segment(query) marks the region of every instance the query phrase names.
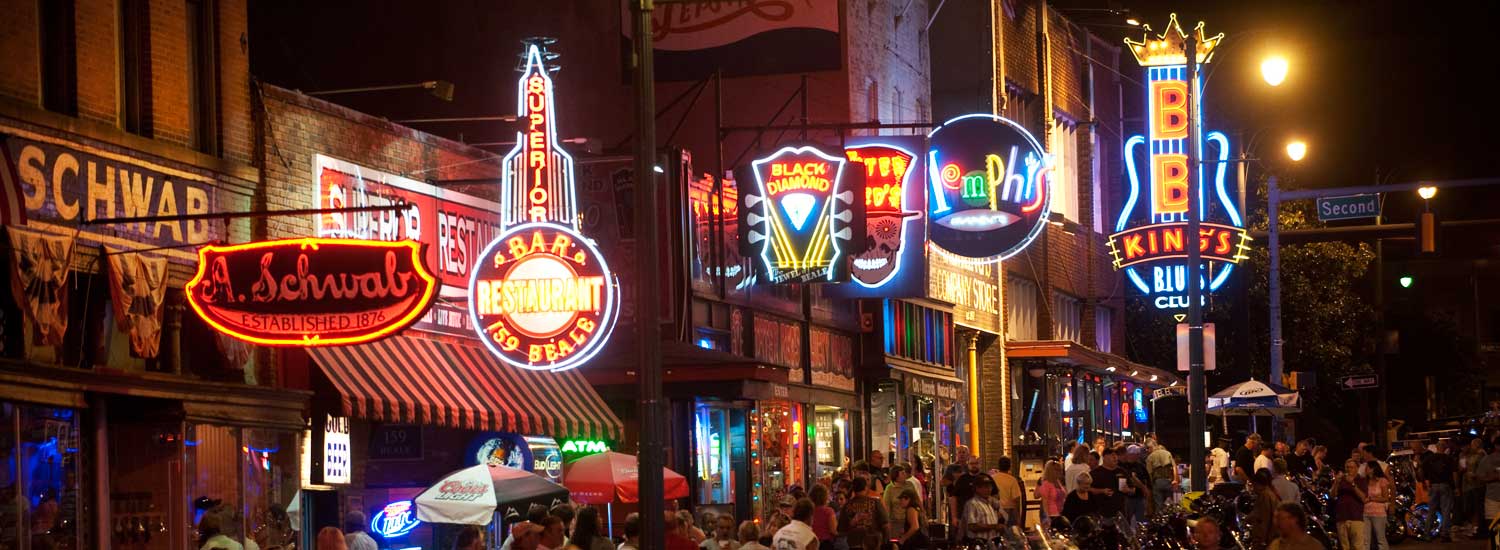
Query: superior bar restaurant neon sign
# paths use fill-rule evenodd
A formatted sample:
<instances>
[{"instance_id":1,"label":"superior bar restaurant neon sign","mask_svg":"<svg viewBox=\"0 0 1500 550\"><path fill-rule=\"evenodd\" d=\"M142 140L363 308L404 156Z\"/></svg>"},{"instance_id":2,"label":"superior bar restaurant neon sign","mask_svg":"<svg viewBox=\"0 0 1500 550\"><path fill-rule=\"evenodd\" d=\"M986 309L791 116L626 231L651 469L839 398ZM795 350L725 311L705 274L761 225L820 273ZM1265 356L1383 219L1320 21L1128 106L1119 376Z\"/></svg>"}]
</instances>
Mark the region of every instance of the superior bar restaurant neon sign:
<instances>
[{"instance_id":1,"label":"superior bar restaurant neon sign","mask_svg":"<svg viewBox=\"0 0 1500 550\"><path fill-rule=\"evenodd\" d=\"M469 284L469 314L481 341L490 352L507 364L525 369L559 371L576 367L600 352L612 331L619 313L618 283L594 243L579 232L572 157L557 146L552 83L537 45L527 46L527 64L518 85L517 112L524 114L525 128L517 133L517 145L503 158L501 204L503 231L479 256Z\"/></svg>"}]
</instances>

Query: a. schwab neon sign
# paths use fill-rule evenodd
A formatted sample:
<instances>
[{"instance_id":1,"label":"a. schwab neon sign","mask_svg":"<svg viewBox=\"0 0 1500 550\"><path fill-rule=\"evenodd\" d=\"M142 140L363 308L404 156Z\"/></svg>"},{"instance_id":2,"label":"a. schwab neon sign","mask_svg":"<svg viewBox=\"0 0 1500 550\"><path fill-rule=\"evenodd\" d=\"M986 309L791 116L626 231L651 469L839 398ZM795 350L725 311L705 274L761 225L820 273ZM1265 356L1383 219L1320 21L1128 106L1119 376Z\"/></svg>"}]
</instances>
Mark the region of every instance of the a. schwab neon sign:
<instances>
[{"instance_id":1,"label":"a. schwab neon sign","mask_svg":"<svg viewBox=\"0 0 1500 550\"><path fill-rule=\"evenodd\" d=\"M1209 132L1205 139L1216 146L1215 154L1198 174L1200 234L1197 239L1186 236L1189 191L1187 145L1193 134L1188 126L1188 88L1184 33L1173 13L1164 33L1153 39L1149 33L1139 42L1126 40L1127 45L1147 73L1148 136L1133 136L1125 143L1125 161L1131 185L1127 199L1108 242L1116 269L1123 269L1134 287L1151 298L1154 306L1160 309L1187 308L1186 285L1189 271L1183 260L1195 240L1206 265L1195 271L1211 293L1223 286L1244 254L1249 241L1238 206L1231 199L1225 185L1230 144L1222 132ZM1223 34L1206 38L1201 21L1194 29L1198 46L1195 57L1200 66L1208 64ZM1142 147L1149 162L1149 172L1142 174L1137 164L1138 149ZM1201 113L1203 82L1200 77L1194 96L1195 111ZM1201 134L1202 116L1196 121Z\"/></svg>"},{"instance_id":2,"label":"a. schwab neon sign","mask_svg":"<svg viewBox=\"0 0 1500 550\"><path fill-rule=\"evenodd\" d=\"M602 350L611 333L620 311L618 282L593 242L579 232L573 160L558 144L556 137L553 86L538 45L527 46L527 63L518 85L517 108L526 126L516 133L516 146L502 160L501 212L503 229L478 258L469 283L469 312L474 327L488 350L505 363L525 369L559 371L577 367Z\"/></svg>"}]
</instances>

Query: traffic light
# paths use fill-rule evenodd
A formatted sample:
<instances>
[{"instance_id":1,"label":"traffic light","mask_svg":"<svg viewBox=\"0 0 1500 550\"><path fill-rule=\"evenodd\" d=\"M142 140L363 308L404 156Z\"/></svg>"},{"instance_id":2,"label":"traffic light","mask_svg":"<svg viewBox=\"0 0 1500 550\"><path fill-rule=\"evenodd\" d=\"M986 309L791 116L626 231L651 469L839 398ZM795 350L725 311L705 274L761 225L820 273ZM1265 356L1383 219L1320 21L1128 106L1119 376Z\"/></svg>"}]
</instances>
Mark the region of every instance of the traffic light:
<instances>
[{"instance_id":1,"label":"traffic light","mask_svg":"<svg viewBox=\"0 0 1500 550\"><path fill-rule=\"evenodd\" d=\"M1437 221L1433 212L1427 211L1421 213L1418 222L1418 233L1417 237L1419 248L1419 252L1425 254L1432 254L1436 253L1436 245Z\"/></svg>"},{"instance_id":2,"label":"traffic light","mask_svg":"<svg viewBox=\"0 0 1500 550\"><path fill-rule=\"evenodd\" d=\"M1414 277L1407 275L1403 275L1397 280L1402 288L1410 288L1414 282Z\"/></svg>"}]
</instances>

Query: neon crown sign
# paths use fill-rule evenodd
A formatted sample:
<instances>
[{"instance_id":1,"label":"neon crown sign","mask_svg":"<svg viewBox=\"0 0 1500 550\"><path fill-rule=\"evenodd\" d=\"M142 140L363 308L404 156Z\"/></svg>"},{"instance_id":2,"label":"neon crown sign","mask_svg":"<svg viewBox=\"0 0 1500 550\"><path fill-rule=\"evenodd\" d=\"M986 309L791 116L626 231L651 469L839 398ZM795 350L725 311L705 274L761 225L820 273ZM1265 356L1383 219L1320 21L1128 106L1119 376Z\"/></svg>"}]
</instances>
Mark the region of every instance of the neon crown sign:
<instances>
[{"instance_id":1,"label":"neon crown sign","mask_svg":"<svg viewBox=\"0 0 1500 550\"><path fill-rule=\"evenodd\" d=\"M539 45L527 45L526 63L517 87L517 110L525 126L517 132L515 147L502 160L501 222L504 230L485 249L471 273L469 307L471 320L483 344L504 363L525 369L559 371L577 367L598 353L610 336L620 311L618 282L594 242L579 232L573 158L559 146L556 136L553 86Z\"/></svg>"},{"instance_id":2,"label":"neon crown sign","mask_svg":"<svg viewBox=\"0 0 1500 550\"><path fill-rule=\"evenodd\" d=\"M1186 285L1189 271L1183 260L1187 255L1187 246L1197 245L1206 264L1194 270L1210 293L1224 285L1249 246L1239 206L1231 200L1224 181L1228 167L1229 141L1222 132L1208 132L1206 141L1215 144L1216 162L1205 162L1196 182L1188 182L1187 140L1201 134L1202 118L1197 119L1198 128L1189 128L1190 112L1201 112L1203 80L1192 83L1198 93L1191 94L1195 105L1189 106L1185 45L1187 36L1173 13L1164 33L1153 39L1148 32L1139 42L1126 39L1126 44L1147 74L1147 136L1133 135L1125 144L1125 160L1130 183L1128 196L1108 242L1116 269L1123 269L1132 285L1150 298L1157 309L1187 308ZM1195 59L1200 65L1208 64L1224 35L1206 36L1201 21L1194 29L1197 47ZM1195 240L1186 235L1189 185L1198 185L1200 232ZM1136 163L1143 155L1150 165L1144 175ZM1201 140L1197 149L1205 151Z\"/></svg>"}]
</instances>

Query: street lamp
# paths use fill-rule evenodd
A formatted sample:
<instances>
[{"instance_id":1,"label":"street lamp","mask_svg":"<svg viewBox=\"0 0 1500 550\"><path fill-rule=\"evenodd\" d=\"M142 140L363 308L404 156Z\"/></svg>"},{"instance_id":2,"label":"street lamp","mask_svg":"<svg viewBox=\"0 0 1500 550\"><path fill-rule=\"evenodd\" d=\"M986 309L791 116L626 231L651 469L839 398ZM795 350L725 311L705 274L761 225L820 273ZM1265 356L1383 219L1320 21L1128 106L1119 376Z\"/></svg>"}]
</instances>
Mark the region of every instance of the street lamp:
<instances>
[{"instance_id":1,"label":"street lamp","mask_svg":"<svg viewBox=\"0 0 1500 550\"><path fill-rule=\"evenodd\" d=\"M1282 84L1285 80L1289 71L1289 62L1284 56L1274 55L1263 60L1260 67L1264 81L1269 85L1274 87Z\"/></svg>"},{"instance_id":2,"label":"street lamp","mask_svg":"<svg viewBox=\"0 0 1500 550\"><path fill-rule=\"evenodd\" d=\"M1437 193L1437 188L1434 186L1424 186L1418 188L1417 192L1420 197L1425 200L1431 200Z\"/></svg>"},{"instance_id":3,"label":"street lamp","mask_svg":"<svg viewBox=\"0 0 1500 550\"><path fill-rule=\"evenodd\" d=\"M1307 143L1301 140L1294 140L1287 143L1286 148L1286 152L1289 158L1295 162L1300 162L1305 158L1307 151Z\"/></svg>"}]
</instances>

